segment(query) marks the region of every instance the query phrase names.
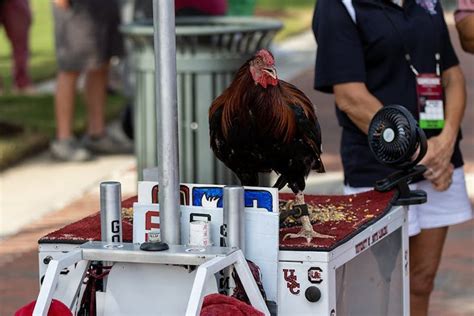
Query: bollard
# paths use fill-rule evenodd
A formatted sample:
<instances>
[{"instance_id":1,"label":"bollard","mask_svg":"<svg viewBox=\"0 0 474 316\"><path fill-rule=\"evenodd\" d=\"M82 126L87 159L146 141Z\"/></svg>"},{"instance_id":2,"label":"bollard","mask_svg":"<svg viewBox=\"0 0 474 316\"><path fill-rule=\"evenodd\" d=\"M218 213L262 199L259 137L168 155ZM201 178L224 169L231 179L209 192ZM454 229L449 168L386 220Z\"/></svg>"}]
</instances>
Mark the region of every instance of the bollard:
<instances>
[{"instance_id":1,"label":"bollard","mask_svg":"<svg viewBox=\"0 0 474 316\"><path fill-rule=\"evenodd\" d=\"M245 256L245 231L244 188L240 186L225 186L223 194L224 198L224 209L223 226L221 229L221 246L240 248ZM220 294L228 295L233 292L235 285L231 277L233 269L232 267L228 267L220 272L218 276L218 285Z\"/></svg>"},{"instance_id":2,"label":"bollard","mask_svg":"<svg viewBox=\"0 0 474 316\"><path fill-rule=\"evenodd\" d=\"M224 224L226 227L227 236L226 241L226 247L239 247L245 255L245 231L244 188L240 186L224 186Z\"/></svg>"},{"instance_id":3,"label":"bollard","mask_svg":"<svg viewBox=\"0 0 474 316\"><path fill-rule=\"evenodd\" d=\"M100 204L101 226L101 240L105 242L122 242L122 233L121 210L121 186L120 182L110 181L100 183Z\"/></svg>"}]
</instances>

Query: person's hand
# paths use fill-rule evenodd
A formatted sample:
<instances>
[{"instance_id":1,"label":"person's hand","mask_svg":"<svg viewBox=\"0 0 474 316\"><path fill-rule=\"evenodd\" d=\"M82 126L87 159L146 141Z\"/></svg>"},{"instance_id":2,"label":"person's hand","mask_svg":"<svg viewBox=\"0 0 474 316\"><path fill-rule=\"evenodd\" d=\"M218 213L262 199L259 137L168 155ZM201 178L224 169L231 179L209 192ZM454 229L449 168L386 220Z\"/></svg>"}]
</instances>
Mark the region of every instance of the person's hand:
<instances>
[{"instance_id":1,"label":"person's hand","mask_svg":"<svg viewBox=\"0 0 474 316\"><path fill-rule=\"evenodd\" d=\"M446 190L450 187L452 183L452 179L454 168L453 164L449 164L448 168L446 169L442 172L440 172L440 174L436 179L432 180L432 184L433 188L437 191L444 191Z\"/></svg>"},{"instance_id":2,"label":"person's hand","mask_svg":"<svg viewBox=\"0 0 474 316\"><path fill-rule=\"evenodd\" d=\"M70 4L69 1L70 0L53 0L54 4L59 8L64 9L68 9Z\"/></svg>"},{"instance_id":3,"label":"person's hand","mask_svg":"<svg viewBox=\"0 0 474 316\"><path fill-rule=\"evenodd\" d=\"M425 156L420 163L426 166L427 170L424 175L426 179L432 182L434 188L439 191L444 191L450 186L452 178L453 167L451 163L450 163L454 148L455 141L449 140L441 134L440 135L433 137L428 140L428 148Z\"/></svg>"}]
</instances>

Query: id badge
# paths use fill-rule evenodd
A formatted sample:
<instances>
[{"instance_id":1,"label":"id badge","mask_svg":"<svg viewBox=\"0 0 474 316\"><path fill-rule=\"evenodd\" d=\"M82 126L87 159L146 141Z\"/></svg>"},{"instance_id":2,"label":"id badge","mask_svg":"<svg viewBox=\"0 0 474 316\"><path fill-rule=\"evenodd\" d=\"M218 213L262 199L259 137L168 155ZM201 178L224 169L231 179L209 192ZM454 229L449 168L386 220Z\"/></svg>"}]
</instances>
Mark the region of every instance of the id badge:
<instances>
[{"instance_id":1,"label":"id badge","mask_svg":"<svg viewBox=\"0 0 474 316\"><path fill-rule=\"evenodd\" d=\"M444 114L443 88L441 82L441 78L435 74L419 74L416 78L419 115L419 126L423 129L442 129L445 123Z\"/></svg>"}]
</instances>

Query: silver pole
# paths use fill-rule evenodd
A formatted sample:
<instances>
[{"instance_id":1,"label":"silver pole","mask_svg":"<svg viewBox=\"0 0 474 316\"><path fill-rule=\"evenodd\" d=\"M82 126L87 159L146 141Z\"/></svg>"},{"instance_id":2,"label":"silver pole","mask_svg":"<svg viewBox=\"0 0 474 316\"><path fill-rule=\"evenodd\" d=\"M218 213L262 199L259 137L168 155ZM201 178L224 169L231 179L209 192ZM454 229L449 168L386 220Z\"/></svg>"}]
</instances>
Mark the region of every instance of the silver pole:
<instances>
[{"instance_id":1,"label":"silver pole","mask_svg":"<svg viewBox=\"0 0 474 316\"><path fill-rule=\"evenodd\" d=\"M223 194L224 198L224 215L223 221L225 229L225 238L226 242L224 246L240 248L245 255L245 231L244 188L240 186L225 186ZM231 277L233 269L231 266L222 271L219 282L220 285L219 292L223 294L230 294L236 286Z\"/></svg>"},{"instance_id":2,"label":"silver pole","mask_svg":"<svg viewBox=\"0 0 474 316\"><path fill-rule=\"evenodd\" d=\"M109 181L100 183L100 205L101 227L101 240L107 242L122 242L122 232L121 209L121 185L119 182Z\"/></svg>"},{"instance_id":3,"label":"silver pole","mask_svg":"<svg viewBox=\"0 0 474 316\"><path fill-rule=\"evenodd\" d=\"M153 16L155 51L156 97L158 145L158 181L160 185L160 191L159 195L160 207L161 236L163 242L176 245L180 245L179 197L178 130L178 117L176 83L176 38L174 8L174 0L153 0Z\"/></svg>"},{"instance_id":4,"label":"silver pole","mask_svg":"<svg viewBox=\"0 0 474 316\"><path fill-rule=\"evenodd\" d=\"M226 225L227 237L226 247L238 247L245 253L245 231L244 188L240 186L224 186L224 224Z\"/></svg>"}]
</instances>

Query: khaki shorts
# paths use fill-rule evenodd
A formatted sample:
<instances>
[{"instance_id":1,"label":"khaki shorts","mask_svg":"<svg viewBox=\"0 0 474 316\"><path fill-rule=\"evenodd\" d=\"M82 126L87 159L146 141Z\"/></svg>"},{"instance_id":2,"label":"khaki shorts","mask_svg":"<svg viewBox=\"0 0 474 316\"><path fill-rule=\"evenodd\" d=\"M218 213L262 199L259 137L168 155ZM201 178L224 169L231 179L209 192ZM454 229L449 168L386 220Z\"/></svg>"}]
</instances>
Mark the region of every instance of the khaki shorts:
<instances>
[{"instance_id":1,"label":"khaki shorts","mask_svg":"<svg viewBox=\"0 0 474 316\"><path fill-rule=\"evenodd\" d=\"M53 11L55 23L55 43L57 62L59 69L63 71L82 71L97 68L109 62L111 56L120 56L123 52L123 40L118 28L120 24L120 14L117 0L78 0L69 2L72 3L68 9L60 9L53 5Z\"/></svg>"},{"instance_id":2,"label":"khaki shorts","mask_svg":"<svg viewBox=\"0 0 474 316\"><path fill-rule=\"evenodd\" d=\"M473 218L473 213L467 191L463 168L461 167L455 169L453 173L453 181L450 187L446 191L440 192L434 190L430 182L426 180L410 185L410 189L417 189L427 192L427 203L419 205L413 205L409 206L408 216L409 220L409 235L413 236L419 233L423 229L443 227L461 223ZM345 186L344 191L345 194L354 194L370 190L373 188L356 188Z\"/></svg>"}]
</instances>

